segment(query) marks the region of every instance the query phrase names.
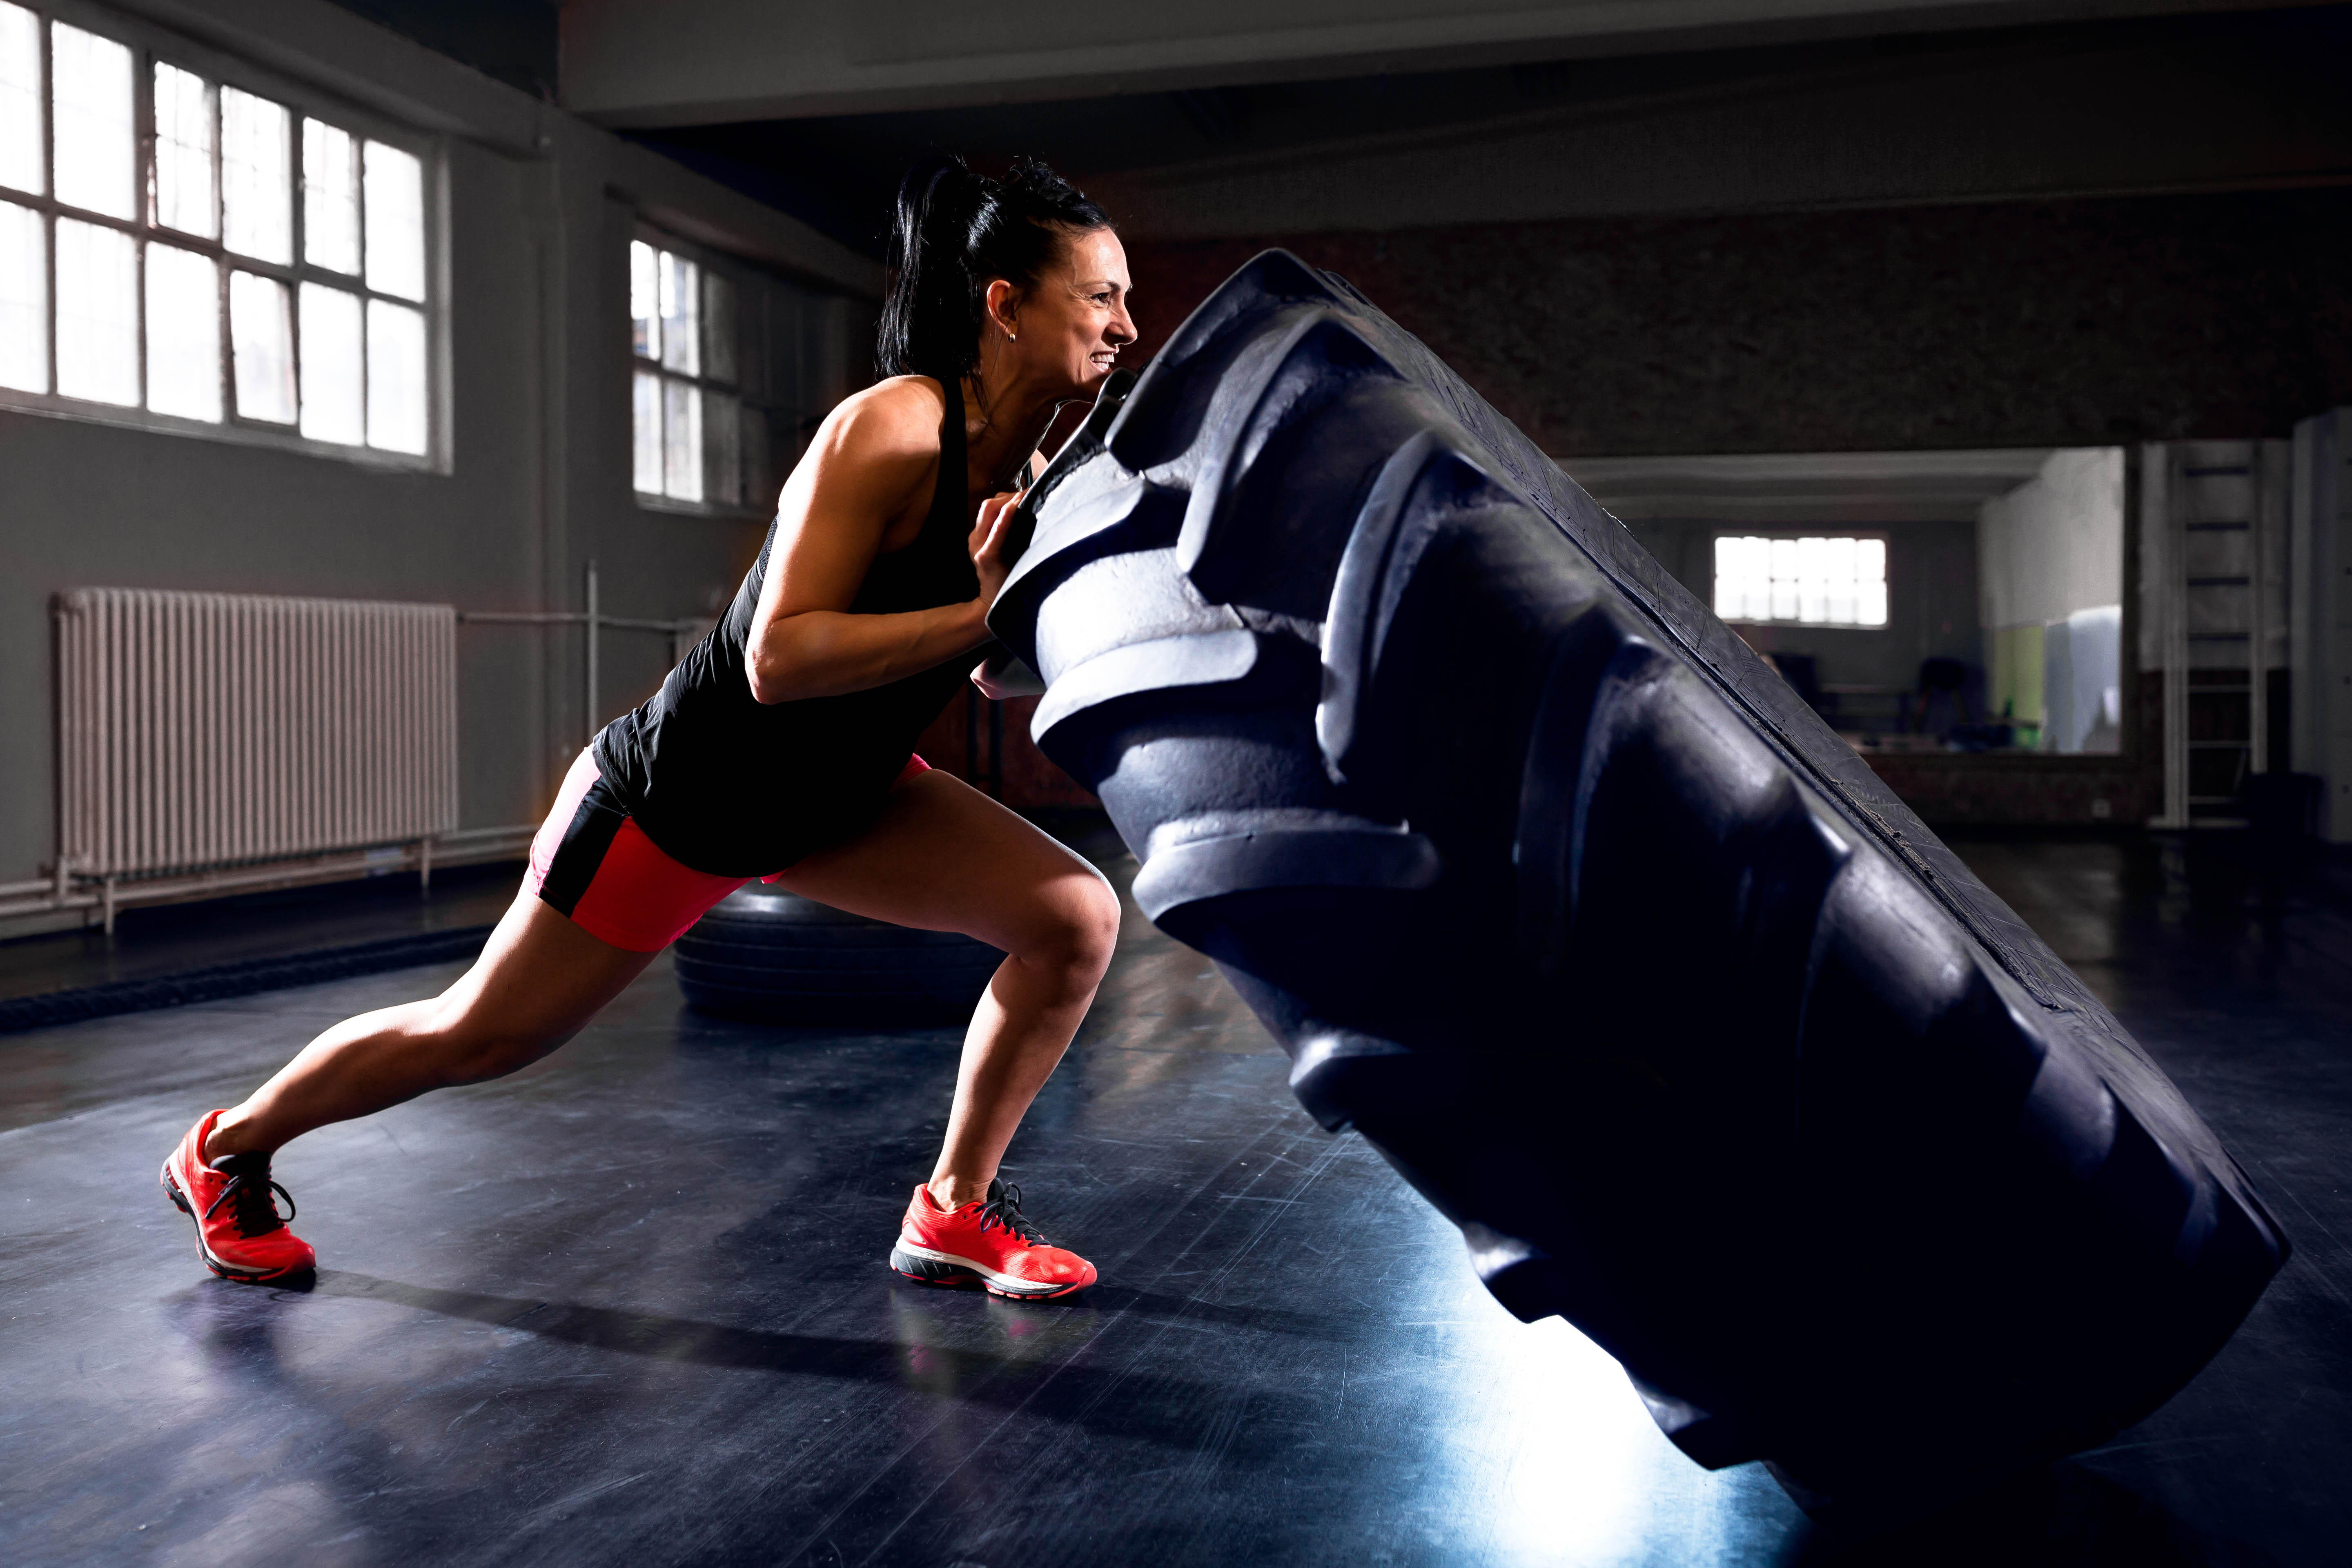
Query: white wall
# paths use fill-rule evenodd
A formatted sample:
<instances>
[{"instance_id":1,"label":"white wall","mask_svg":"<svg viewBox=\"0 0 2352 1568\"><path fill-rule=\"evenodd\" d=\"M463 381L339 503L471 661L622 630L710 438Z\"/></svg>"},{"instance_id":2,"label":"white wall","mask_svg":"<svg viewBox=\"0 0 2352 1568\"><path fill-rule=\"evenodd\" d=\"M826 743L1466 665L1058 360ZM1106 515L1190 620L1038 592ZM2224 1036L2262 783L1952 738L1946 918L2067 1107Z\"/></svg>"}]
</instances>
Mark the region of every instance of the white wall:
<instances>
[{"instance_id":1,"label":"white wall","mask_svg":"<svg viewBox=\"0 0 2352 1568\"><path fill-rule=\"evenodd\" d=\"M2039 726L2042 748L2066 752L2119 750L2121 706L2120 643L2125 468L2121 448L2070 448L2052 452L2033 479L1982 504L1977 516L1979 613L1988 651L1988 704L1997 713L2008 711L2020 722Z\"/></svg>"},{"instance_id":2,"label":"white wall","mask_svg":"<svg viewBox=\"0 0 2352 1568\"><path fill-rule=\"evenodd\" d=\"M446 602L466 609L579 609L584 563L599 561L604 614L659 619L705 613L735 584L764 531L759 515L688 516L641 508L631 491L625 245L641 216L793 279L772 351L782 402L804 416L827 406L866 374L876 268L803 226L630 144L317 0L134 0L121 7L442 137L448 184L451 468L446 474L386 470L338 458L0 410L0 710L12 742L0 751L0 881L45 874L55 848L51 600L74 585L121 585ZM470 827L530 820L546 806L560 769L584 734L578 631L470 626L460 630L461 821ZM662 639L618 633L605 639L598 720L642 699L666 667Z\"/></svg>"},{"instance_id":3,"label":"white wall","mask_svg":"<svg viewBox=\"0 0 2352 1568\"><path fill-rule=\"evenodd\" d=\"M2078 611L2121 604L2123 556L2124 454L2120 448L2069 448L2052 453L2036 478L1981 505L1978 520L1980 622L1988 628L2052 624Z\"/></svg>"}]
</instances>

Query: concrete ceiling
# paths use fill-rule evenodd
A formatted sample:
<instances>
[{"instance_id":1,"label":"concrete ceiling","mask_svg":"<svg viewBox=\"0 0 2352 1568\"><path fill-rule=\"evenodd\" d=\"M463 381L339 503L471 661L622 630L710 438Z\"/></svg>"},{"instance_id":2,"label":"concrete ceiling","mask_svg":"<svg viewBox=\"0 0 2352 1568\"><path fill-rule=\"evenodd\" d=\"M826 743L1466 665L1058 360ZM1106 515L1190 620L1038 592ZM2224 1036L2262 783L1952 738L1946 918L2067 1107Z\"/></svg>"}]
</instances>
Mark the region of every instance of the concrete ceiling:
<instances>
[{"instance_id":1,"label":"concrete ceiling","mask_svg":"<svg viewBox=\"0 0 2352 1568\"><path fill-rule=\"evenodd\" d=\"M1023 13L967 0L564 0L561 23L561 89L565 107L615 127L645 128L956 107L1456 68L1495 64L2177 12L2252 8L2253 0L1114 0Z\"/></svg>"},{"instance_id":2,"label":"concrete ceiling","mask_svg":"<svg viewBox=\"0 0 2352 1568\"><path fill-rule=\"evenodd\" d=\"M756 120L627 132L856 247L877 251L899 171L926 151L961 151L989 169L1017 153L1043 157L1105 203L1131 237L1167 239L1362 231L1589 217L1969 202L2336 183L2352 177L2352 95L2342 91L2342 62L2352 50L2352 5L2071 22L1501 64L971 106Z\"/></svg>"},{"instance_id":3,"label":"concrete ceiling","mask_svg":"<svg viewBox=\"0 0 2352 1568\"><path fill-rule=\"evenodd\" d=\"M1977 450L1562 458L1559 464L1604 507L1622 521L1687 520L1773 527L1841 523L1878 525L1974 520L1980 505L2035 478L2051 454L2049 447Z\"/></svg>"}]
</instances>

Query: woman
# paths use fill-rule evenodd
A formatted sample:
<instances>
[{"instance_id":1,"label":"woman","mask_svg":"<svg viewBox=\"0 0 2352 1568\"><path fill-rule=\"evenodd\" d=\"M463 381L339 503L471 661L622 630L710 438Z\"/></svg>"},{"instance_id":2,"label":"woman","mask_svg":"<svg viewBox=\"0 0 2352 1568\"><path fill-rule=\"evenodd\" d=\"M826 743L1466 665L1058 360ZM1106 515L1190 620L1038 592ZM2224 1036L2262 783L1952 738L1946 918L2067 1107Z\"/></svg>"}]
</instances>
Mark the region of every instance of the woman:
<instances>
[{"instance_id":1,"label":"woman","mask_svg":"<svg viewBox=\"0 0 2352 1568\"><path fill-rule=\"evenodd\" d=\"M1133 336L1124 252L1104 213L1040 164L1024 163L1002 184L940 158L911 170L900 190L877 365L887 378L835 408L787 481L767 541L727 616L644 706L609 725L574 764L536 840L523 888L471 970L441 996L361 1016L328 1030L241 1105L203 1117L163 1168L166 1192L195 1221L204 1260L222 1277L257 1282L311 1268L315 1256L277 1213L269 1155L302 1132L402 1102L428 1090L512 1073L569 1040L710 905L753 877L844 910L908 926L965 932L1007 952L968 1029L944 1144L930 1180L915 1190L890 1262L909 1277L1033 1299L1067 1295L1095 1281L1094 1266L1044 1239L996 1174L1005 1146L1090 1005L1118 931L1117 897L1093 868L1005 808L910 755L913 740L960 688L1008 566L1001 549L1016 482L1059 406L1098 387Z\"/></svg>"}]
</instances>

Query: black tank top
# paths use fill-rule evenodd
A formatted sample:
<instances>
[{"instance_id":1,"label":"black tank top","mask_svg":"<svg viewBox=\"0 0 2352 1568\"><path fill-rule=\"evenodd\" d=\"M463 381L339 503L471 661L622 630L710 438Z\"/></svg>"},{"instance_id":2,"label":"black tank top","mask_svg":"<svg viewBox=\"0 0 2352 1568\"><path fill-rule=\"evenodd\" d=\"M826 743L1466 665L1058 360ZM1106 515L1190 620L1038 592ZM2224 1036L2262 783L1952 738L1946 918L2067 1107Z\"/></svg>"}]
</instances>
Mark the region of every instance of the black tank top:
<instances>
[{"instance_id":1,"label":"black tank top","mask_svg":"<svg viewBox=\"0 0 2352 1568\"><path fill-rule=\"evenodd\" d=\"M654 698L604 727L592 745L605 784L656 847L688 868L721 876L761 877L855 836L871 823L919 735L964 683L982 652L968 654L878 687L830 696L761 704L751 696L744 658L777 531L772 521L762 549L719 625L671 671ZM968 552L966 440L960 384L945 378L940 463L932 504L914 542L876 558L850 608L856 614L895 614L970 601L980 589Z\"/></svg>"}]
</instances>

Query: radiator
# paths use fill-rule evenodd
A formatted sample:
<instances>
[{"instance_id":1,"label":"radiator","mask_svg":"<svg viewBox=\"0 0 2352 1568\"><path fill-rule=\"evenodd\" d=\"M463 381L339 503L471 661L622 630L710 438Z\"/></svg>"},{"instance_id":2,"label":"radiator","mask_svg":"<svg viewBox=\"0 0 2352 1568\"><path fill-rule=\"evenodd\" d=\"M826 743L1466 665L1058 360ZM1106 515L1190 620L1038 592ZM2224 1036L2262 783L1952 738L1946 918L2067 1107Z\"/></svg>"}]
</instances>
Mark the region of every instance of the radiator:
<instances>
[{"instance_id":1,"label":"radiator","mask_svg":"<svg viewBox=\"0 0 2352 1568\"><path fill-rule=\"evenodd\" d=\"M456 613L451 606L94 587L60 594L57 604L60 832L65 868L82 876L108 878L176 871L429 838L457 826Z\"/></svg>"}]
</instances>

